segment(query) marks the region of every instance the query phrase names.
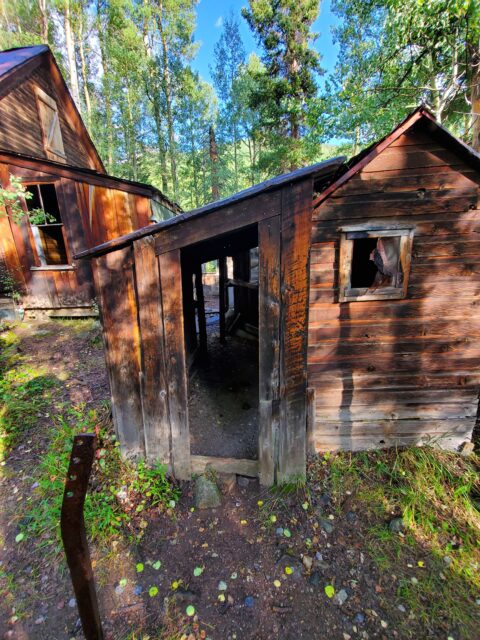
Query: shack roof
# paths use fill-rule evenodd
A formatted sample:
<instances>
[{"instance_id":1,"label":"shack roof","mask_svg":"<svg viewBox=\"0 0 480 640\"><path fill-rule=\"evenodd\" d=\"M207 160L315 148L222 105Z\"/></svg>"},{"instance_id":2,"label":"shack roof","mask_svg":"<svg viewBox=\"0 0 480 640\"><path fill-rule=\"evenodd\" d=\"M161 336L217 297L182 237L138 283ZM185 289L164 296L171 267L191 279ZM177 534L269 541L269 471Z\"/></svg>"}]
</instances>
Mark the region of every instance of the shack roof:
<instances>
[{"instance_id":1,"label":"shack roof","mask_svg":"<svg viewBox=\"0 0 480 640\"><path fill-rule=\"evenodd\" d=\"M233 195L158 223L151 225L114 239L73 256L75 259L92 258L121 248L140 238L157 233L174 226L187 223L193 219L200 218L220 209L254 197L260 194L277 189L285 185L294 183L310 177L317 181L328 180L346 160L345 156L339 156L292 172L280 175L241 191ZM211 235L215 235L214 229Z\"/></svg>"}]
</instances>

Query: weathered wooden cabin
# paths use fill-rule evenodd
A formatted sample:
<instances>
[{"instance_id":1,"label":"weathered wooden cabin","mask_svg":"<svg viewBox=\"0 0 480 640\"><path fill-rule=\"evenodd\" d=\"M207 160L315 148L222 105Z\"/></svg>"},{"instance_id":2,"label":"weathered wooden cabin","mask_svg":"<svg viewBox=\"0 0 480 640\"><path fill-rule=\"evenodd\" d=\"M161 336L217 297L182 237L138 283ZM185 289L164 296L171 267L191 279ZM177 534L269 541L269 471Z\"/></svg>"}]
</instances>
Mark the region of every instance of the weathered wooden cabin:
<instances>
[{"instance_id":1,"label":"weathered wooden cabin","mask_svg":"<svg viewBox=\"0 0 480 640\"><path fill-rule=\"evenodd\" d=\"M186 478L210 463L217 469L259 476L262 483L269 484L304 476L307 450L362 449L436 441L451 448L471 438L478 408L480 349L480 265L479 156L438 124L426 108L418 108L389 135L348 162L340 157L269 181L224 200L108 242L81 255L92 259L102 316L116 427L124 453L167 462L176 476ZM202 263L216 258L220 263L219 340L228 340L226 325L252 324L256 313L258 330L258 452L248 460L216 457L218 446L228 436L220 430L213 431L201 456L190 450L194 428L204 428L188 411L190 373L198 351L209 349L199 268ZM226 288L235 289L235 307L226 312ZM258 248L258 276L252 277L251 260L253 248ZM225 256L234 256L234 274L222 271Z\"/></svg>"},{"instance_id":2,"label":"weathered wooden cabin","mask_svg":"<svg viewBox=\"0 0 480 640\"><path fill-rule=\"evenodd\" d=\"M90 310L94 296L92 273L88 262L77 263L73 258L74 254L115 237L149 225L152 216L163 220L180 210L157 190L149 186L108 176L49 48L43 45L0 52L0 186L7 189L12 175L18 177L33 197L22 202L26 212L40 209L46 212L45 220L36 217L33 224L26 215L19 225L3 212L0 216L0 270L13 276L25 309L45 309L60 313L77 314Z\"/></svg>"}]
</instances>

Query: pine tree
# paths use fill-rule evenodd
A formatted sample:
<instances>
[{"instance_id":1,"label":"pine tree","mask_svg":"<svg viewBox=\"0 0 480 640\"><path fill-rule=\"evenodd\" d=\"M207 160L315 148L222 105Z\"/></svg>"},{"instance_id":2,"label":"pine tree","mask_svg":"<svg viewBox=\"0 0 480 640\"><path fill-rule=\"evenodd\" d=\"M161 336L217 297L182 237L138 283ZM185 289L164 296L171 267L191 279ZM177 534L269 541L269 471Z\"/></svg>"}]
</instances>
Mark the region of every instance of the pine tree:
<instances>
[{"instance_id":1,"label":"pine tree","mask_svg":"<svg viewBox=\"0 0 480 640\"><path fill-rule=\"evenodd\" d=\"M259 110L261 115L263 138L270 150L263 153L262 164L272 170L291 170L301 165L307 160L305 147L301 142L310 99L314 97L317 91L315 75L321 72L319 55L311 46L317 36L310 30L319 13L319 0L249 0L249 9L243 8L242 12L263 51L262 59L266 70L251 97L251 107Z\"/></svg>"}]
</instances>

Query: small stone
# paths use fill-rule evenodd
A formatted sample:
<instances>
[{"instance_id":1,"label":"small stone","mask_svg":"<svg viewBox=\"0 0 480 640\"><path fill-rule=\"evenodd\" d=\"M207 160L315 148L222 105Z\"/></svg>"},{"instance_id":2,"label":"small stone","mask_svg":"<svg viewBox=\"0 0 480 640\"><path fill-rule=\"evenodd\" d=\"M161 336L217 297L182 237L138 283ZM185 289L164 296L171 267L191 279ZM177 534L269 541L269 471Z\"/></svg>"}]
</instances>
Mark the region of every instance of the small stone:
<instances>
[{"instance_id":1,"label":"small stone","mask_svg":"<svg viewBox=\"0 0 480 640\"><path fill-rule=\"evenodd\" d=\"M123 586L119 585L118 584L115 588L115 593L118 595L122 595L124 593L125 589Z\"/></svg>"},{"instance_id":2,"label":"small stone","mask_svg":"<svg viewBox=\"0 0 480 640\"><path fill-rule=\"evenodd\" d=\"M39 625L44 623L46 619L44 616L39 616L35 621L35 625Z\"/></svg>"},{"instance_id":3,"label":"small stone","mask_svg":"<svg viewBox=\"0 0 480 640\"><path fill-rule=\"evenodd\" d=\"M406 613L406 608L401 604L397 606L398 610L402 612L402 613Z\"/></svg>"},{"instance_id":4,"label":"small stone","mask_svg":"<svg viewBox=\"0 0 480 640\"><path fill-rule=\"evenodd\" d=\"M200 476L196 479L195 488L195 508L202 509L215 508L220 506L221 502L221 498L219 490L215 483L204 476Z\"/></svg>"},{"instance_id":5,"label":"small stone","mask_svg":"<svg viewBox=\"0 0 480 640\"><path fill-rule=\"evenodd\" d=\"M39 484L38 482L34 482L31 486L32 491L33 490L37 488L38 488Z\"/></svg>"},{"instance_id":6,"label":"small stone","mask_svg":"<svg viewBox=\"0 0 480 640\"><path fill-rule=\"evenodd\" d=\"M360 613L355 614L353 621L355 625L360 625L364 624L365 621L365 617L363 613L359 612Z\"/></svg>"},{"instance_id":7,"label":"small stone","mask_svg":"<svg viewBox=\"0 0 480 640\"><path fill-rule=\"evenodd\" d=\"M252 608L254 605L254 597L252 596L247 596L244 601L245 606L249 608Z\"/></svg>"},{"instance_id":8,"label":"small stone","mask_svg":"<svg viewBox=\"0 0 480 640\"><path fill-rule=\"evenodd\" d=\"M323 530L328 534L332 533L334 528L330 521L327 519L324 518L320 519L320 525L322 529Z\"/></svg>"},{"instance_id":9,"label":"small stone","mask_svg":"<svg viewBox=\"0 0 480 640\"><path fill-rule=\"evenodd\" d=\"M323 563L323 554L322 556L321 552L317 551L315 555L317 562L321 563L322 561Z\"/></svg>"},{"instance_id":10,"label":"small stone","mask_svg":"<svg viewBox=\"0 0 480 640\"><path fill-rule=\"evenodd\" d=\"M331 498L329 494L322 494L319 498L318 502L321 507L325 507L329 505L331 500Z\"/></svg>"},{"instance_id":11,"label":"small stone","mask_svg":"<svg viewBox=\"0 0 480 640\"><path fill-rule=\"evenodd\" d=\"M356 522L357 518L357 516L355 512L354 512L351 511L346 514L346 519L350 524L354 524Z\"/></svg>"},{"instance_id":12,"label":"small stone","mask_svg":"<svg viewBox=\"0 0 480 640\"><path fill-rule=\"evenodd\" d=\"M393 518L389 523L389 528L392 533L399 533L404 531L405 529L405 524L402 517L398 517L397 518Z\"/></svg>"},{"instance_id":13,"label":"small stone","mask_svg":"<svg viewBox=\"0 0 480 640\"><path fill-rule=\"evenodd\" d=\"M310 576L309 579L309 584L316 587L320 585L320 576L319 572L315 570Z\"/></svg>"},{"instance_id":14,"label":"small stone","mask_svg":"<svg viewBox=\"0 0 480 640\"><path fill-rule=\"evenodd\" d=\"M381 623L382 628L386 629L388 627L388 623L386 621L382 620L381 619L380 625Z\"/></svg>"},{"instance_id":15,"label":"small stone","mask_svg":"<svg viewBox=\"0 0 480 640\"><path fill-rule=\"evenodd\" d=\"M75 598L71 598L68 602L68 607L72 608L76 606L76 600Z\"/></svg>"},{"instance_id":16,"label":"small stone","mask_svg":"<svg viewBox=\"0 0 480 640\"><path fill-rule=\"evenodd\" d=\"M452 563L452 558L449 556L445 556L443 559L445 564L448 566L450 566Z\"/></svg>"},{"instance_id":17,"label":"small stone","mask_svg":"<svg viewBox=\"0 0 480 640\"><path fill-rule=\"evenodd\" d=\"M310 572L312 568L313 564L313 558L312 558L308 556L304 555L302 559L302 561L303 565L308 572Z\"/></svg>"},{"instance_id":18,"label":"small stone","mask_svg":"<svg viewBox=\"0 0 480 640\"><path fill-rule=\"evenodd\" d=\"M283 536L284 530L282 527L278 527L276 530L276 535Z\"/></svg>"},{"instance_id":19,"label":"small stone","mask_svg":"<svg viewBox=\"0 0 480 640\"><path fill-rule=\"evenodd\" d=\"M141 585L136 585L134 589L134 595L138 596L141 595L141 594L143 590Z\"/></svg>"},{"instance_id":20,"label":"small stone","mask_svg":"<svg viewBox=\"0 0 480 640\"><path fill-rule=\"evenodd\" d=\"M345 603L348 598L348 594L347 594L346 590L342 589L336 593L334 597L334 603L340 606L341 606Z\"/></svg>"},{"instance_id":21,"label":"small stone","mask_svg":"<svg viewBox=\"0 0 480 640\"><path fill-rule=\"evenodd\" d=\"M249 486L250 482L249 478L246 478L248 477L238 475L237 478L237 483L240 487L245 488Z\"/></svg>"},{"instance_id":22,"label":"small stone","mask_svg":"<svg viewBox=\"0 0 480 640\"><path fill-rule=\"evenodd\" d=\"M460 447L460 454L465 457L467 457L471 455L474 451L475 446L473 442L469 441L465 441Z\"/></svg>"},{"instance_id":23,"label":"small stone","mask_svg":"<svg viewBox=\"0 0 480 640\"><path fill-rule=\"evenodd\" d=\"M347 633L344 632L343 635L343 640L351 640L351 636Z\"/></svg>"},{"instance_id":24,"label":"small stone","mask_svg":"<svg viewBox=\"0 0 480 640\"><path fill-rule=\"evenodd\" d=\"M58 610L62 610L63 609L65 605L65 601L63 600L62 600L57 603L56 607Z\"/></svg>"}]
</instances>

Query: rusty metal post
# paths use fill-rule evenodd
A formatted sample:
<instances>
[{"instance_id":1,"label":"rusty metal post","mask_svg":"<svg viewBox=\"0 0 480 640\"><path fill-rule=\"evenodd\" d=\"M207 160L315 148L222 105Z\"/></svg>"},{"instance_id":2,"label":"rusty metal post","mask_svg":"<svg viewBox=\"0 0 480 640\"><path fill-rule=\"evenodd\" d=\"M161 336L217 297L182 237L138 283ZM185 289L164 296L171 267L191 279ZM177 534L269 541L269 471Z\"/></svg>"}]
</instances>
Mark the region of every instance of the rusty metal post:
<instances>
[{"instance_id":1,"label":"rusty metal post","mask_svg":"<svg viewBox=\"0 0 480 640\"><path fill-rule=\"evenodd\" d=\"M85 529L83 509L96 447L96 438L94 434L82 434L75 436L73 444L61 510L61 534L75 594L81 622L86 640L104 640L103 632L99 612L93 573Z\"/></svg>"}]
</instances>

